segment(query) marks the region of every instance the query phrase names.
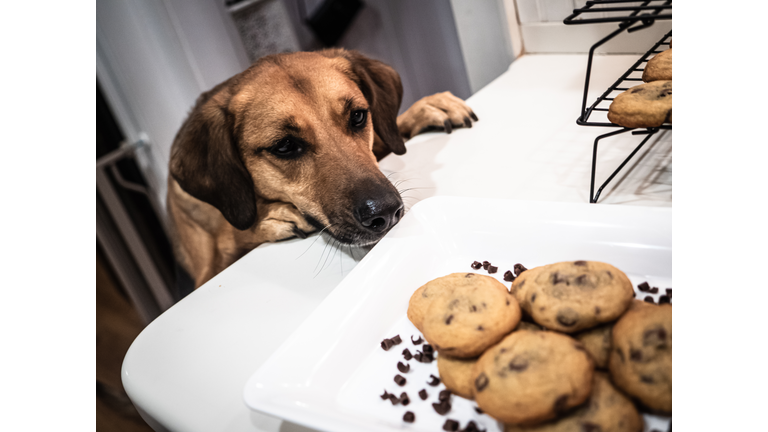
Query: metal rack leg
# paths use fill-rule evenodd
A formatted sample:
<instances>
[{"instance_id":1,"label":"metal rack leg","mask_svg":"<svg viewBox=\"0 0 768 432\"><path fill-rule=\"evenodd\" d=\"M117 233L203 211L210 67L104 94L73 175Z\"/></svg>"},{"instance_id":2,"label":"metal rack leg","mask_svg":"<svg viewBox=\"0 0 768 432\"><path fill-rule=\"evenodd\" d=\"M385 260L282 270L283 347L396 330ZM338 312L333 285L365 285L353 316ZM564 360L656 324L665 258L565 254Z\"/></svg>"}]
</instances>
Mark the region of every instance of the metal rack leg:
<instances>
[{"instance_id":1,"label":"metal rack leg","mask_svg":"<svg viewBox=\"0 0 768 432\"><path fill-rule=\"evenodd\" d=\"M607 179L600 187L595 195L594 191L596 171L597 152L598 144L601 139L606 138L633 130L632 128L623 128L623 129L604 134L597 137L594 142L593 149L592 166L590 190L590 203L596 203L602 191L611 181L622 168L626 165L651 137L660 130L657 128L650 128L644 131L637 131L632 134L646 134L646 136L634 150L630 154Z\"/></svg>"}]
</instances>

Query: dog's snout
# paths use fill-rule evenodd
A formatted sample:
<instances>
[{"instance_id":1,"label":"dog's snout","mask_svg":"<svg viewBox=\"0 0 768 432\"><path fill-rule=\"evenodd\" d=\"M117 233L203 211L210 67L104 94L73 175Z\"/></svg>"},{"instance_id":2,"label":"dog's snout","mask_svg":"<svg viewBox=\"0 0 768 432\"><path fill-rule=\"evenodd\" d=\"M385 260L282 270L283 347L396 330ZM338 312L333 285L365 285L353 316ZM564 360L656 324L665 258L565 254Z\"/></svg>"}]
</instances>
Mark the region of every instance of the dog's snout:
<instances>
[{"instance_id":1,"label":"dog's snout","mask_svg":"<svg viewBox=\"0 0 768 432\"><path fill-rule=\"evenodd\" d=\"M362 205L358 207L355 216L362 226L371 231L378 233L384 232L399 222L404 213L403 204L399 197L386 197L382 199L366 199Z\"/></svg>"}]
</instances>

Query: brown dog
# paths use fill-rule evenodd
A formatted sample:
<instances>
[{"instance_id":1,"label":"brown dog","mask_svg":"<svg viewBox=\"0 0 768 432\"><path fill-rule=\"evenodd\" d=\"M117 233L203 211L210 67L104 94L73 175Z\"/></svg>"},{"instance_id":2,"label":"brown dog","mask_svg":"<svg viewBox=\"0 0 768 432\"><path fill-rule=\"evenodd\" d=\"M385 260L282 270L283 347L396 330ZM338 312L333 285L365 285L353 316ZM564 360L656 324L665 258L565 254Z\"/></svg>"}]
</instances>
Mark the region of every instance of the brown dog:
<instances>
[{"instance_id":1,"label":"brown dog","mask_svg":"<svg viewBox=\"0 0 768 432\"><path fill-rule=\"evenodd\" d=\"M250 68L201 95L175 138L171 152L167 204L173 232L172 239L177 262L190 274L197 288L246 253L261 244L305 236L316 231L326 232L342 244L366 245L376 243L403 215L403 204L398 192L378 168L377 160L389 153L405 154L404 140L426 130L439 129L450 133L453 127L471 127L475 115L463 101L446 92L421 99L398 118L403 89L398 75L391 67L352 51L333 49L310 53L305 52L267 56L254 63Z\"/></svg>"}]
</instances>

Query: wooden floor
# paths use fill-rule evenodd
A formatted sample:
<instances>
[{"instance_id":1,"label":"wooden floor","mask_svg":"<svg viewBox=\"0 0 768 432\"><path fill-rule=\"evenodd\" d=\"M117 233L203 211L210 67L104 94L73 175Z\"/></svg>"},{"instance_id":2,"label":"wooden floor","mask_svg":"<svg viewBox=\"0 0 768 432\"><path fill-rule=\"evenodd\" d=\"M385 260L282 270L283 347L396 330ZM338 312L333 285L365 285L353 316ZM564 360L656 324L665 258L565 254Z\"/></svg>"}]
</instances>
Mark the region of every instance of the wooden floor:
<instances>
[{"instance_id":1,"label":"wooden floor","mask_svg":"<svg viewBox=\"0 0 768 432\"><path fill-rule=\"evenodd\" d=\"M152 432L151 428L143 421L125 393L121 381L120 374L122 361L130 345L143 328L144 324L128 299L117 285L108 266L97 250L96 297L96 431L101 432Z\"/></svg>"}]
</instances>

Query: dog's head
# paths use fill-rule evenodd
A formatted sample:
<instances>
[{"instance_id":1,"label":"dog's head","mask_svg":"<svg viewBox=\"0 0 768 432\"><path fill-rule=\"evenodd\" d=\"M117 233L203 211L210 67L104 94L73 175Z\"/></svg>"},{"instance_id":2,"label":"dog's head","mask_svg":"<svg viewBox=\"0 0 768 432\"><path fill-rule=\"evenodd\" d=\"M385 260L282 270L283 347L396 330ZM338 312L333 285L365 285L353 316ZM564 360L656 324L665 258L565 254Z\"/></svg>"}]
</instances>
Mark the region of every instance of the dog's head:
<instances>
[{"instance_id":1,"label":"dog's head","mask_svg":"<svg viewBox=\"0 0 768 432\"><path fill-rule=\"evenodd\" d=\"M216 207L233 226L241 230L250 229L257 221L257 199L292 203L309 222L345 244L365 245L377 242L403 215L403 203L397 190L380 171L372 150L375 138L396 154L404 154L405 147L397 129L396 119L402 96L402 86L398 75L391 67L352 51L334 49L311 53L283 54L265 57L246 70L201 96L176 137L171 153L170 173L187 193Z\"/></svg>"}]
</instances>

